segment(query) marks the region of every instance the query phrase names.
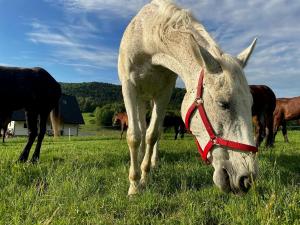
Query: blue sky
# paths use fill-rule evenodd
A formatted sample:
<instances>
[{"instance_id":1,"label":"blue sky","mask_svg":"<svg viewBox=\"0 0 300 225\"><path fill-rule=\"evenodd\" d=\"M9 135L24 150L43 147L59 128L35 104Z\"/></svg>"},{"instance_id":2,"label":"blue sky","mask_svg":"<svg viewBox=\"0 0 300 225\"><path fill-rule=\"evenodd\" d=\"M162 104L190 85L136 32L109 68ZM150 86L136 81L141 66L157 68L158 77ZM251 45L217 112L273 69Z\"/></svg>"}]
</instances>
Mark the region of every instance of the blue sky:
<instances>
[{"instance_id":1,"label":"blue sky","mask_svg":"<svg viewBox=\"0 0 300 225\"><path fill-rule=\"evenodd\" d=\"M95 81L119 84L117 73L117 60L119 43L123 32L130 20L136 13L149 0L0 0L0 65L29 67L40 66L48 70L60 82L86 82ZM249 1L233 0L174 0L178 5L191 10L195 17L201 21L214 38L225 51L233 55L237 54L251 43L254 37L258 38L257 46L246 69L247 78L250 84L265 84L271 87L278 97L289 96L300 96L300 0L253 0ZM178 85L182 85L179 80Z\"/></svg>"}]
</instances>

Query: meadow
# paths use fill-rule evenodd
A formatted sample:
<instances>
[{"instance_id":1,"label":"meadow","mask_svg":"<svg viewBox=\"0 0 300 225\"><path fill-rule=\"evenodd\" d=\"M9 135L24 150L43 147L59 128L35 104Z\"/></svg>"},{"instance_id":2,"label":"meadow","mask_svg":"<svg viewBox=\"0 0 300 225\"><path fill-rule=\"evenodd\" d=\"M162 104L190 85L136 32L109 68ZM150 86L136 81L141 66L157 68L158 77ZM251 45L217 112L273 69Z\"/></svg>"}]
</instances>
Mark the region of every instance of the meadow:
<instances>
[{"instance_id":1,"label":"meadow","mask_svg":"<svg viewBox=\"0 0 300 225\"><path fill-rule=\"evenodd\" d=\"M213 169L201 162L192 138L188 137L182 140L173 141L173 134L167 133L162 135L159 168L151 173L150 184L143 193L133 197L127 197L128 181L129 155L126 140L119 140L119 132L115 130L98 130L95 136L73 137L64 137L57 139L46 137L42 147L40 163L34 165L27 163L23 164L15 163L25 142L25 138L11 138L4 144L0 144L1 157L0 162L0 224L154 224L300 224L300 131L289 131L290 143L284 143L281 133L277 137L276 147L271 150L261 148L259 154L259 161L260 173L257 181L249 193L244 196L237 196L221 193L214 185L212 179ZM83 129L87 134L90 127Z\"/></svg>"}]
</instances>

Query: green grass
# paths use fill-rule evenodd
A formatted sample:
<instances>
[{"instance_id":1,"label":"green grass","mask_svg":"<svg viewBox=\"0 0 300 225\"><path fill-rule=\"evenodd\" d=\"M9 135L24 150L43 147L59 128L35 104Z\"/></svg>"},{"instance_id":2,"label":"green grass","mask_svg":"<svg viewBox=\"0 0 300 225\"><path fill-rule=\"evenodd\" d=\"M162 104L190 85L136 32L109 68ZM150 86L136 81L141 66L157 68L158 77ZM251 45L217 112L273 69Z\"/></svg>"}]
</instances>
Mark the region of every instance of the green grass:
<instances>
[{"instance_id":1,"label":"green grass","mask_svg":"<svg viewBox=\"0 0 300 225\"><path fill-rule=\"evenodd\" d=\"M112 129L112 127L107 128L103 127L100 127L100 126L96 124L96 119L93 113L82 113L85 123L85 124L80 126L79 132L80 136L96 136L102 138L110 139L112 138L116 138L120 137L120 132L115 129Z\"/></svg>"},{"instance_id":2,"label":"green grass","mask_svg":"<svg viewBox=\"0 0 300 225\"><path fill-rule=\"evenodd\" d=\"M160 162L159 168L151 174L150 184L143 193L132 198L127 197L129 156L126 140L119 141L117 131L103 132L102 136L92 137L72 137L70 142L67 137L55 140L46 136L42 149L40 162L36 165L15 163L25 142L24 138L9 139L4 145L0 143L0 224L174 224L300 224L300 131L289 132L290 144L284 143L280 133L277 137L276 147L272 151L261 149L259 157L260 174L254 188L246 195L242 197L221 193L213 184L212 177L213 169L200 161L195 145L191 137L175 141L170 134L164 134L161 141Z\"/></svg>"}]
</instances>

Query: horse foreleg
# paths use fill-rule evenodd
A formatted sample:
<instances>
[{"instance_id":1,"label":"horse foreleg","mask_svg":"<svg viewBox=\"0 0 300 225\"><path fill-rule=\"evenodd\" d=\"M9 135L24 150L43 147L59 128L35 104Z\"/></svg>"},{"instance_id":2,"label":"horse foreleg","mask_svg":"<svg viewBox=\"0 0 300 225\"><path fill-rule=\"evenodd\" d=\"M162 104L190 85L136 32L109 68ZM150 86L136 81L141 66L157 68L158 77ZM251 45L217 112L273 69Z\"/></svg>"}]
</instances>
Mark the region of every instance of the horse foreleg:
<instances>
[{"instance_id":1,"label":"horse foreleg","mask_svg":"<svg viewBox=\"0 0 300 225\"><path fill-rule=\"evenodd\" d=\"M255 142L257 147L259 147L259 146L261 142L261 134L262 136L261 131L262 127L261 127L262 125L259 120L258 116L253 116L252 120L253 120L254 125L255 137Z\"/></svg>"},{"instance_id":2,"label":"horse foreleg","mask_svg":"<svg viewBox=\"0 0 300 225\"><path fill-rule=\"evenodd\" d=\"M2 135L1 131L2 133L2 129L0 129L0 137L3 137L3 140L2 142L4 143L4 135L5 137L4 133L4 129L3 132L3 136Z\"/></svg>"},{"instance_id":3,"label":"horse foreleg","mask_svg":"<svg viewBox=\"0 0 300 225\"><path fill-rule=\"evenodd\" d=\"M3 130L3 143L5 143L5 139L7 131L7 126L9 125L6 125Z\"/></svg>"},{"instance_id":4,"label":"horse foreleg","mask_svg":"<svg viewBox=\"0 0 300 225\"><path fill-rule=\"evenodd\" d=\"M21 162L25 162L27 161L30 150L37 136L37 119L38 115L36 113L26 112L26 121L28 129L28 139L27 143L24 148L20 156L18 161Z\"/></svg>"},{"instance_id":5,"label":"horse foreleg","mask_svg":"<svg viewBox=\"0 0 300 225\"><path fill-rule=\"evenodd\" d=\"M31 161L32 163L36 163L39 159L40 155L40 151L43 139L46 132L46 126L47 120L49 113L44 113L40 115L40 128L38 136L37 144L33 155Z\"/></svg>"},{"instance_id":6,"label":"horse foreleg","mask_svg":"<svg viewBox=\"0 0 300 225\"><path fill-rule=\"evenodd\" d=\"M158 160L158 156L159 144L159 140L157 140L153 148L153 150L151 158L151 168L153 169L157 168Z\"/></svg>"},{"instance_id":7,"label":"horse foreleg","mask_svg":"<svg viewBox=\"0 0 300 225\"><path fill-rule=\"evenodd\" d=\"M120 140L122 140L123 132L124 134L124 126L122 122L121 124L121 129Z\"/></svg>"},{"instance_id":8,"label":"horse foreleg","mask_svg":"<svg viewBox=\"0 0 300 225\"><path fill-rule=\"evenodd\" d=\"M172 93L171 89L169 93L163 93L166 95L161 95L159 99L155 99L154 102L154 106L152 112L152 114L149 127L148 128L146 134L146 149L144 158L141 167L142 172L141 183L144 187L147 183L147 177L150 171L150 167L154 168L155 167L157 166L158 150L158 142L160 135L164 118L166 112L166 108L170 99L171 93Z\"/></svg>"},{"instance_id":9,"label":"horse foreleg","mask_svg":"<svg viewBox=\"0 0 300 225\"><path fill-rule=\"evenodd\" d=\"M185 125L181 125L180 128L181 139L185 138L184 137L185 129Z\"/></svg>"},{"instance_id":10,"label":"horse foreleg","mask_svg":"<svg viewBox=\"0 0 300 225\"><path fill-rule=\"evenodd\" d=\"M178 128L175 124L174 128L175 134L174 140L177 140L178 135L179 131L179 126Z\"/></svg>"},{"instance_id":11,"label":"horse foreleg","mask_svg":"<svg viewBox=\"0 0 300 225\"><path fill-rule=\"evenodd\" d=\"M273 143L275 143L275 138L277 134L279 126L275 121L274 119L273 126Z\"/></svg>"},{"instance_id":12,"label":"horse foreleg","mask_svg":"<svg viewBox=\"0 0 300 225\"><path fill-rule=\"evenodd\" d=\"M139 125L141 133L141 141L139 149L138 157L138 161L140 165L144 157L145 151L145 139L147 126L146 119L146 103L141 101L139 105L138 112L138 117Z\"/></svg>"},{"instance_id":13,"label":"horse foreleg","mask_svg":"<svg viewBox=\"0 0 300 225\"><path fill-rule=\"evenodd\" d=\"M266 147L273 147L274 143L273 126L273 113L272 113L268 116L267 114L266 119Z\"/></svg>"},{"instance_id":14,"label":"horse foreleg","mask_svg":"<svg viewBox=\"0 0 300 225\"><path fill-rule=\"evenodd\" d=\"M287 134L286 122L284 119L282 122L282 133L284 137L284 141L287 142L289 142Z\"/></svg>"},{"instance_id":15,"label":"horse foreleg","mask_svg":"<svg viewBox=\"0 0 300 225\"><path fill-rule=\"evenodd\" d=\"M125 105L128 117L127 141L130 152L130 160L129 177L130 187L129 185L128 195L132 195L137 193L141 190L139 188L140 172L138 160L138 152L141 142L141 132L139 127L138 118L138 113L137 111L139 107L138 105L137 94L134 86L128 81L128 82L122 84L122 91Z\"/></svg>"}]
</instances>

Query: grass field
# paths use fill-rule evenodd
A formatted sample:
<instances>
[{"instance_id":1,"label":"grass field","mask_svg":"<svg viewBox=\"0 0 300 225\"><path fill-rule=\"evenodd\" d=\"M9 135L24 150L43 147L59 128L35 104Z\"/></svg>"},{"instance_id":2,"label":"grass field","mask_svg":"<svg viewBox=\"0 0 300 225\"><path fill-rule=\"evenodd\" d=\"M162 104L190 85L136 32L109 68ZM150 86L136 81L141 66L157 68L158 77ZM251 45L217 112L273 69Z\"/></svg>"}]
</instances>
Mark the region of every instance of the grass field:
<instances>
[{"instance_id":1,"label":"grass field","mask_svg":"<svg viewBox=\"0 0 300 225\"><path fill-rule=\"evenodd\" d=\"M118 139L119 133L115 131L98 130L96 137L82 137L62 138L55 140L46 136L42 149L40 162L36 165L15 163L25 142L24 138L9 139L6 144L0 144L1 157L0 162L0 224L174 224L293 224L300 224L300 131L289 132L290 144L284 143L280 133L277 138L276 147L271 151L262 148L259 155L260 175L255 185L248 194L242 197L221 193L213 184L212 177L213 169L201 163L194 142L190 136L182 140L173 141L171 134L164 134L161 141L160 164L159 169L151 174L150 184L143 194L131 198L127 197L129 157L126 141Z\"/></svg>"}]
</instances>

